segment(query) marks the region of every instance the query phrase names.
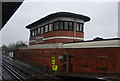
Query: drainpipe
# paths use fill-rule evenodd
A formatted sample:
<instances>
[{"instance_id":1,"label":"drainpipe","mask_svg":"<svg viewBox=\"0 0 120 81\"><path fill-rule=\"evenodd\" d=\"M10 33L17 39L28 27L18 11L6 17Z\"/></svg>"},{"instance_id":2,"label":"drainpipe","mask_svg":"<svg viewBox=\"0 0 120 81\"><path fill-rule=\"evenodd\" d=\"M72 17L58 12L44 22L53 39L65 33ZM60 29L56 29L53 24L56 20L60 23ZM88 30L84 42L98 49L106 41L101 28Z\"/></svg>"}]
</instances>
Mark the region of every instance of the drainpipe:
<instances>
[{"instance_id":1,"label":"drainpipe","mask_svg":"<svg viewBox=\"0 0 120 81\"><path fill-rule=\"evenodd\" d=\"M73 27L74 29L73 28L74 34L74 41L76 41L76 20L74 19Z\"/></svg>"}]
</instances>

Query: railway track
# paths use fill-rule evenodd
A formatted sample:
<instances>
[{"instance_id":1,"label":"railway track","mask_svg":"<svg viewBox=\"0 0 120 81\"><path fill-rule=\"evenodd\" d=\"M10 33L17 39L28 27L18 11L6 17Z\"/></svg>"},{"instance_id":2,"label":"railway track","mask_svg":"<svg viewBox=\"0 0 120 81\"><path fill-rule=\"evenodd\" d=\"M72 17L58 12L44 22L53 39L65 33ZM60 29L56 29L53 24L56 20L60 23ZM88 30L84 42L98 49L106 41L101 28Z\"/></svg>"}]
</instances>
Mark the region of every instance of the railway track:
<instances>
[{"instance_id":1,"label":"railway track","mask_svg":"<svg viewBox=\"0 0 120 81\"><path fill-rule=\"evenodd\" d=\"M32 73L27 70L26 69L26 68L22 66L22 69L20 66L16 66L16 64L13 65L13 64L5 60L3 60L3 65L2 63L3 68L5 68L9 73L13 75L13 77L15 77L15 79L17 75L18 79L18 80L15 81L35 81L39 79L39 80L43 80L42 79L40 76L39 78L34 76L35 75L31 74ZM26 71L25 72L25 70L26 70ZM15 75L16 76L14 76L14 75Z\"/></svg>"},{"instance_id":2,"label":"railway track","mask_svg":"<svg viewBox=\"0 0 120 81\"><path fill-rule=\"evenodd\" d=\"M13 80L18 81L27 81L26 78L19 73L17 72L13 69L7 65L6 64L2 64L3 68L5 68L13 77L12 76ZM4 81L4 79L2 80Z\"/></svg>"},{"instance_id":3,"label":"railway track","mask_svg":"<svg viewBox=\"0 0 120 81\"><path fill-rule=\"evenodd\" d=\"M21 65L17 64L19 63L15 63L13 62L12 64L12 60L10 63L10 60L3 60L3 62L2 66L14 76L16 81L60 81L53 76L49 75L44 72L36 70L37 69L33 69L30 67L28 67L24 65L19 64Z\"/></svg>"}]
</instances>

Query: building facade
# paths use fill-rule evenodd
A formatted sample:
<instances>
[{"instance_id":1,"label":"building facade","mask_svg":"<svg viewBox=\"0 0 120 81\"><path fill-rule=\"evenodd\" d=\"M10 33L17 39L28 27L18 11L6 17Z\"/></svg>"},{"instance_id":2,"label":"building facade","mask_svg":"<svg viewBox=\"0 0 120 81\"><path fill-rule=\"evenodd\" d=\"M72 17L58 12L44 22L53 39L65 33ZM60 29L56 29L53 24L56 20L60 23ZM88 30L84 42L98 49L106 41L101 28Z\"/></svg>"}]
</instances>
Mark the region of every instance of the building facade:
<instances>
[{"instance_id":1,"label":"building facade","mask_svg":"<svg viewBox=\"0 0 120 81\"><path fill-rule=\"evenodd\" d=\"M90 18L86 16L81 15L67 12L57 12L59 13L54 13L47 16L25 27L28 28L30 31L30 37L29 46L25 48L22 48L18 53L17 51L14 57L17 59L23 60L39 66L47 67L51 70L53 65L57 65L58 67L58 72L68 72L87 73L95 73L114 74L120 74L120 38L106 39L97 39L88 41L84 41L84 26L85 22L90 21Z\"/></svg>"},{"instance_id":2,"label":"building facade","mask_svg":"<svg viewBox=\"0 0 120 81\"><path fill-rule=\"evenodd\" d=\"M65 12L61 12L57 13L51 14L39 20L34 23L33 23L25 27L29 29L30 29L30 42L29 40L30 45L40 44L51 43L65 43L69 42L82 41L84 40L84 23L90 20L90 18L86 16L76 14Z\"/></svg>"}]
</instances>

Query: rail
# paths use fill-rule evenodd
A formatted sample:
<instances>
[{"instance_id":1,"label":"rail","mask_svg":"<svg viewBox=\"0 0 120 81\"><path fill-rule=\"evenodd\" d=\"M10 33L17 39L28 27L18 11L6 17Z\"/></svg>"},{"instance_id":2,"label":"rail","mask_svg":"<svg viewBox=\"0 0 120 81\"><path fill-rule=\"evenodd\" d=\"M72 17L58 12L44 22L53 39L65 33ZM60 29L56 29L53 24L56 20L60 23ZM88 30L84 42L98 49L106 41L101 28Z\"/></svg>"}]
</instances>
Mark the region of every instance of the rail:
<instances>
[{"instance_id":1,"label":"rail","mask_svg":"<svg viewBox=\"0 0 120 81\"><path fill-rule=\"evenodd\" d=\"M30 67L31 66L28 67L22 64L19 65L19 63L15 63L13 62L12 64L12 60L7 60L3 59L3 63L5 63L6 64L10 67L14 68L15 71L15 69L18 70L19 73L19 71L26 75L28 75L29 78L30 76L32 80L36 80L45 81L56 81L57 80L58 81L55 77L47 74L45 72L39 71ZM26 78L23 78L22 81L26 81L28 80ZM3 64L3 68L5 65ZM30 81L30 78L29 80L27 81ZM19 76L21 75L16 75ZM20 81L19 79L18 81ZM24 68L24 69L23 70L23 68Z\"/></svg>"},{"instance_id":2,"label":"rail","mask_svg":"<svg viewBox=\"0 0 120 81\"><path fill-rule=\"evenodd\" d=\"M2 65L4 69L5 68L14 78L14 80L19 81L26 81L26 78L25 77L21 75L9 66L7 64L3 63Z\"/></svg>"}]
</instances>

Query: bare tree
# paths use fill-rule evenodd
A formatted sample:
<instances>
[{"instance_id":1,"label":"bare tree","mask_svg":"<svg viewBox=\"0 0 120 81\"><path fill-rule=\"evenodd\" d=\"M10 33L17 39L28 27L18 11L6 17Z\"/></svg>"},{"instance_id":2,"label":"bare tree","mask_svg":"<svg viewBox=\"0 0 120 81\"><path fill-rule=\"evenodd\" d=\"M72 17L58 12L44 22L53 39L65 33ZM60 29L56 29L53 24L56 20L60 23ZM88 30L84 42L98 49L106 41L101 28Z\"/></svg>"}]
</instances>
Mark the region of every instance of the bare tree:
<instances>
[{"instance_id":1,"label":"bare tree","mask_svg":"<svg viewBox=\"0 0 120 81\"><path fill-rule=\"evenodd\" d=\"M10 52L20 51L18 50L22 47L27 47L27 43L26 45L25 42L21 41L17 41L16 43L10 43L8 46L4 45L2 47L3 51L7 53Z\"/></svg>"}]
</instances>

